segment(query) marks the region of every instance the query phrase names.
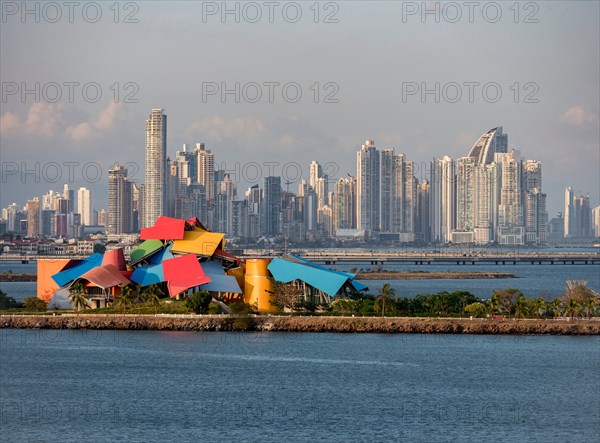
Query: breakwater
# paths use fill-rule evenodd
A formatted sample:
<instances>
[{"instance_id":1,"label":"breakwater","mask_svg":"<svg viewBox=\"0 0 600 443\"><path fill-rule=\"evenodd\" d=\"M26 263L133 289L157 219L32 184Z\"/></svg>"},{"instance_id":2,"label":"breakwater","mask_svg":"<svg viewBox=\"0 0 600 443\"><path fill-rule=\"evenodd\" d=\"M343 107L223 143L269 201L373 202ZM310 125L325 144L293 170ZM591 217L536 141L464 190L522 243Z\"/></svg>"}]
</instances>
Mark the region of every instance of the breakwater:
<instances>
[{"instance_id":1,"label":"breakwater","mask_svg":"<svg viewBox=\"0 0 600 443\"><path fill-rule=\"evenodd\" d=\"M261 331L284 332L373 333L433 333L456 334L496 334L519 335L600 335L600 321L576 320L523 320L505 319L499 320L477 319L454 319L391 317L384 318L374 317L324 317L284 316L255 316L245 317L223 316L102 315L101 315L83 314L79 315L56 315L0 316L0 328L31 329L77 329L122 330L195 331Z\"/></svg>"}]
</instances>

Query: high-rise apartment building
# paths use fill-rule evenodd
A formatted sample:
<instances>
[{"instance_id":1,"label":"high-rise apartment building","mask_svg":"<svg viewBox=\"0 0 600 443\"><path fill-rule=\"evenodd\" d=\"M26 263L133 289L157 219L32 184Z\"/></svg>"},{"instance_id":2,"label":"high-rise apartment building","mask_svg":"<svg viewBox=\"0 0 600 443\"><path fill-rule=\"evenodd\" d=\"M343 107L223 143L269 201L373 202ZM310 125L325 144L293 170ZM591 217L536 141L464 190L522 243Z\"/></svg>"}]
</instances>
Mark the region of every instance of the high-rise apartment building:
<instances>
[{"instance_id":1,"label":"high-rise apartment building","mask_svg":"<svg viewBox=\"0 0 600 443\"><path fill-rule=\"evenodd\" d=\"M281 177L275 177L271 176L264 179L264 199L263 204L264 210L262 214L264 221L264 234L267 236L278 236L281 232L280 214L281 210Z\"/></svg>"},{"instance_id":2,"label":"high-rise apartment building","mask_svg":"<svg viewBox=\"0 0 600 443\"><path fill-rule=\"evenodd\" d=\"M166 207L167 185L167 116L163 109L153 109L146 123L146 131L145 176L143 209L144 217L142 221L142 227L146 227L153 226L158 217L165 214Z\"/></svg>"},{"instance_id":3,"label":"high-rise apartment building","mask_svg":"<svg viewBox=\"0 0 600 443\"><path fill-rule=\"evenodd\" d=\"M357 201L357 229L362 229L367 231L371 234L380 230L380 154L372 140L367 140L362 146L360 151L357 154L357 191L356 195Z\"/></svg>"},{"instance_id":4,"label":"high-rise apartment building","mask_svg":"<svg viewBox=\"0 0 600 443\"><path fill-rule=\"evenodd\" d=\"M106 227L109 234L118 234L134 232L133 213L133 197L132 193L133 185L127 178L128 170L124 167L116 164L113 168L109 169L108 178L109 191L108 194L108 222Z\"/></svg>"},{"instance_id":5,"label":"high-rise apartment building","mask_svg":"<svg viewBox=\"0 0 600 443\"><path fill-rule=\"evenodd\" d=\"M40 208L39 199L36 197L32 199L27 201L27 237L38 237L40 234Z\"/></svg>"},{"instance_id":6,"label":"high-rise apartment building","mask_svg":"<svg viewBox=\"0 0 600 443\"><path fill-rule=\"evenodd\" d=\"M430 201L429 212L431 231L431 241L445 243L450 241L451 237L451 232L455 229L456 217L456 206L455 202L456 186L456 180L455 173L456 165L453 159L447 156L438 158L434 158L430 167Z\"/></svg>"},{"instance_id":7,"label":"high-rise apartment building","mask_svg":"<svg viewBox=\"0 0 600 443\"><path fill-rule=\"evenodd\" d=\"M352 177L340 178L334 186L332 211L333 211L333 235L339 229L356 229L356 199L355 195L356 189L356 180Z\"/></svg>"},{"instance_id":8,"label":"high-rise apartment building","mask_svg":"<svg viewBox=\"0 0 600 443\"><path fill-rule=\"evenodd\" d=\"M197 182L205 186L206 194L206 200L210 208L214 202L215 194L215 175L214 154L209 150L205 149L205 145L202 143L196 143L197 167Z\"/></svg>"},{"instance_id":9,"label":"high-rise apartment building","mask_svg":"<svg viewBox=\"0 0 600 443\"><path fill-rule=\"evenodd\" d=\"M92 225L92 202L91 191L84 187L80 187L77 192L77 213L79 213L81 217L81 225Z\"/></svg>"}]
</instances>

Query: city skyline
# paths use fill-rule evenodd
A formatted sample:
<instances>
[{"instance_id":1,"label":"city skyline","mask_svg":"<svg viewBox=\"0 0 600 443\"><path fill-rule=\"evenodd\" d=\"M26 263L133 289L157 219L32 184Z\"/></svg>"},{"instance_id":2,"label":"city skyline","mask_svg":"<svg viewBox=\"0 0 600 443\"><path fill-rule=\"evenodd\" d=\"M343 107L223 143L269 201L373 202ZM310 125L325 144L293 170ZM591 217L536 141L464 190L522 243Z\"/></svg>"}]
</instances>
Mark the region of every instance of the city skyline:
<instances>
[{"instance_id":1,"label":"city skyline","mask_svg":"<svg viewBox=\"0 0 600 443\"><path fill-rule=\"evenodd\" d=\"M575 197L572 187L566 188L564 213L549 221L545 194L542 187L542 162L522 157L521 152L509 146L508 135L501 126L486 131L478 138L464 157L434 157L427 168L427 177L417 178L415 163L392 148L378 150L374 140L366 140L356 155L356 175L346 179L330 179L320 162L311 160L308 181L299 177L298 195L289 191L289 185L296 183L276 175L264 177L262 189L258 184L248 188L243 199L237 199L237 183L232 180L230 171L218 169L214 154L200 142L193 151L185 144L172 161L166 154L167 114L163 108L154 108L146 122L146 182L140 185L129 180L127 166L115 165L108 173L108 207L105 230L110 235L131 234L144 224L152 226L160 215L179 218L198 217L209 227L243 239L280 236L299 243L320 239L350 238L381 242L429 242L482 244L497 243L507 245L544 244L550 238L591 238L596 229L588 196ZM65 183L62 194L51 190L43 196L41 213L38 197L28 200L25 209L27 237L60 236L82 237L98 227L99 211L91 209L92 193L84 186L76 192ZM17 205L13 204L3 210L3 232L10 226L16 232ZM335 182L330 193L329 181Z\"/></svg>"}]
</instances>

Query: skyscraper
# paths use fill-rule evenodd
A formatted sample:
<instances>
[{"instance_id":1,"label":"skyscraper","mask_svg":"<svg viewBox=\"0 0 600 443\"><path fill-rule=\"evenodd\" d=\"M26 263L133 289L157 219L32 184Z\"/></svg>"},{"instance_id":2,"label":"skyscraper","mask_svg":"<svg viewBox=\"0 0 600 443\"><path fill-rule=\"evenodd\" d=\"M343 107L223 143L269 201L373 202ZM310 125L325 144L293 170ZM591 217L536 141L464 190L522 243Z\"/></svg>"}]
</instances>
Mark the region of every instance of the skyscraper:
<instances>
[{"instance_id":1,"label":"skyscraper","mask_svg":"<svg viewBox=\"0 0 600 443\"><path fill-rule=\"evenodd\" d=\"M564 237L566 238L575 237L574 228L574 210L573 206L574 198L574 193L572 187L567 187L565 190L565 198L564 202L565 206L564 215Z\"/></svg>"},{"instance_id":2,"label":"skyscraper","mask_svg":"<svg viewBox=\"0 0 600 443\"><path fill-rule=\"evenodd\" d=\"M36 197L32 199L27 201L27 237L36 237L40 235L40 210L39 199Z\"/></svg>"},{"instance_id":3,"label":"skyscraper","mask_svg":"<svg viewBox=\"0 0 600 443\"><path fill-rule=\"evenodd\" d=\"M508 153L497 153L495 156L496 163L500 164L501 172L501 183L500 200L498 208L498 242L502 244L515 245L524 244L525 240L524 219L524 211L522 191L522 165L520 151L512 150Z\"/></svg>"},{"instance_id":4,"label":"skyscraper","mask_svg":"<svg viewBox=\"0 0 600 443\"><path fill-rule=\"evenodd\" d=\"M356 195L357 201L357 229L363 229L367 231L371 234L375 231L380 231L380 154L372 140L366 140L365 144L362 145L361 150L357 152L357 191Z\"/></svg>"},{"instance_id":5,"label":"skyscraper","mask_svg":"<svg viewBox=\"0 0 600 443\"><path fill-rule=\"evenodd\" d=\"M339 229L356 229L356 200L355 196L356 188L356 180L352 177L347 178L340 178L336 183L334 187L333 198L333 233L335 236L335 231Z\"/></svg>"},{"instance_id":6,"label":"skyscraper","mask_svg":"<svg viewBox=\"0 0 600 443\"><path fill-rule=\"evenodd\" d=\"M431 231L431 240L434 242L440 242L445 243L450 241L452 231L455 227L456 217L455 193L456 189L455 182L455 163L453 159L447 156L438 158L434 158L431 163L430 172L430 208L429 212Z\"/></svg>"},{"instance_id":7,"label":"skyscraper","mask_svg":"<svg viewBox=\"0 0 600 443\"><path fill-rule=\"evenodd\" d=\"M127 179L128 170L120 165L116 165L109 170L108 179L109 183L108 204L108 221L107 230L109 234L120 234L133 232L133 201L132 188L133 184Z\"/></svg>"},{"instance_id":8,"label":"skyscraper","mask_svg":"<svg viewBox=\"0 0 600 443\"><path fill-rule=\"evenodd\" d=\"M80 187L77 193L77 213L79 213L81 217L81 225L92 225L92 208L91 191L84 187Z\"/></svg>"},{"instance_id":9,"label":"skyscraper","mask_svg":"<svg viewBox=\"0 0 600 443\"><path fill-rule=\"evenodd\" d=\"M280 216L281 208L281 177L275 177L271 176L264 179L264 210L263 214L264 220L264 234L267 236L278 236L281 232Z\"/></svg>"},{"instance_id":10,"label":"skyscraper","mask_svg":"<svg viewBox=\"0 0 600 443\"><path fill-rule=\"evenodd\" d=\"M197 182L205 186L206 194L206 199L210 209L212 205L214 203L215 193L215 176L214 155L210 150L206 150L204 143L196 143L197 167L197 171L198 175Z\"/></svg>"},{"instance_id":11,"label":"skyscraper","mask_svg":"<svg viewBox=\"0 0 600 443\"><path fill-rule=\"evenodd\" d=\"M153 226L158 217L165 214L166 207L165 206L167 189L167 185L166 181L167 177L167 149L166 145L167 137L167 117L163 109L153 109L148 120L146 120L146 144L145 165L146 169L145 174L144 199L144 218L142 222L142 227L146 227Z\"/></svg>"}]
</instances>

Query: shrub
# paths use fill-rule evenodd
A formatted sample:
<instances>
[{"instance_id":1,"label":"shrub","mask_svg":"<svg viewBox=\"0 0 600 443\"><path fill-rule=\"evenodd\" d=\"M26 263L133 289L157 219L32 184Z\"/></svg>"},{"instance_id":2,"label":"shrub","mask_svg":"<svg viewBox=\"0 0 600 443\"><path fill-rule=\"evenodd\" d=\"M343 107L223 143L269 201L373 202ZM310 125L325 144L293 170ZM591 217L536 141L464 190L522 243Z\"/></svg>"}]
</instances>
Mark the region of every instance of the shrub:
<instances>
[{"instance_id":1,"label":"shrub","mask_svg":"<svg viewBox=\"0 0 600 443\"><path fill-rule=\"evenodd\" d=\"M43 300L36 297L28 297L23 300L23 307L29 310L34 311L45 311L47 307L47 303Z\"/></svg>"},{"instance_id":2,"label":"shrub","mask_svg":"<svg viewBox=\"0 0 600 443\"><path fill-rule=\"evenodd\" d=\"M206 291L200 291L192 294L186 301L186 306L190 309L197 314L204 314L208 313L209 306L213 297Z\"/></svg>"}]
</instances>

